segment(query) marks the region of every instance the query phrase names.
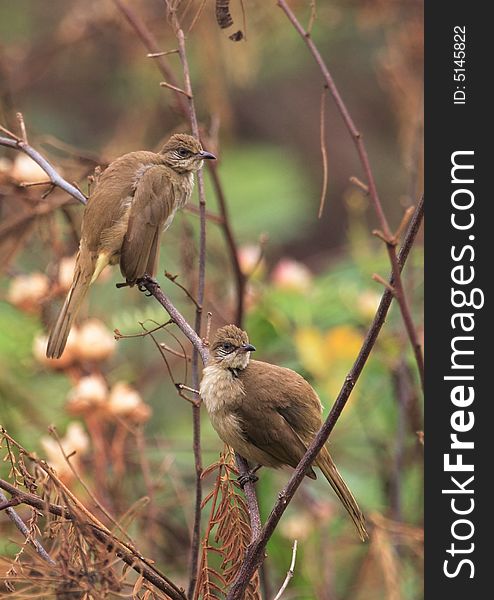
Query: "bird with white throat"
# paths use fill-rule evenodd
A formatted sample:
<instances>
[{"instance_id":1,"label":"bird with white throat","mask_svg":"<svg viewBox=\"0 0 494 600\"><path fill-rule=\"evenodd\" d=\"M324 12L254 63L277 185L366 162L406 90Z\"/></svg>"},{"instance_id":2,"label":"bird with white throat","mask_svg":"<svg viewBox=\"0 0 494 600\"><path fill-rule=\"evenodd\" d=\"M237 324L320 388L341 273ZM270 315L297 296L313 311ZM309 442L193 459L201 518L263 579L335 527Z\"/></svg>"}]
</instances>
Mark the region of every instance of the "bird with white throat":
<instances>
[{"instance_id":1,"label":"bird with white throat","mask_svg":"<svg viewBox=\"0 0 494 600\"><path fill-rule=\"evenodd\" d=\"M258 466L278 468L285 465L296 467L322 425L322 407L319 397L307 381L293 370L256 360L251 360L250 355L256 349L249 341L247 333L234 325L228 325L218 329L210 346L210 355L207 365L204 369L200 386L200 394L204 402L212 424L221 439L247 460ZM362 540L368 538L363 514L351 492L340 475L325 444L321 449L314 463L323 473L352 519ZM315 480L316 475L312 467L305 474Z\"/></svg>"}]
</instances>

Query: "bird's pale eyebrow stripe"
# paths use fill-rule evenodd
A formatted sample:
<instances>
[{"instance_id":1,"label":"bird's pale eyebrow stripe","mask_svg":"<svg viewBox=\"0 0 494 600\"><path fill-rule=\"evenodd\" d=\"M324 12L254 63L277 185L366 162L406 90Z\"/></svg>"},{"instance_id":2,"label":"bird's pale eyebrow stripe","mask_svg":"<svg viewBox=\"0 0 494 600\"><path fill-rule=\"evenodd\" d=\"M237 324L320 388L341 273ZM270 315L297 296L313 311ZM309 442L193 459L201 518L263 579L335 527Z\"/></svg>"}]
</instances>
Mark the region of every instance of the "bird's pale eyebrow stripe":
<instances>
[{"instance_id":1,"label":"bird's pale eyebrow stripe","mask_svg":"<svg viewBox=\"0 0 494 600\"><path fill-rule=\"evenodd\" d=\"M225 356L233 352L236 348L236 346L232 344L231 343L232 347L230 350L226 350L221 346L218 347L217 352L217 353L222 355Z\"/></svg>"}]
</instances>

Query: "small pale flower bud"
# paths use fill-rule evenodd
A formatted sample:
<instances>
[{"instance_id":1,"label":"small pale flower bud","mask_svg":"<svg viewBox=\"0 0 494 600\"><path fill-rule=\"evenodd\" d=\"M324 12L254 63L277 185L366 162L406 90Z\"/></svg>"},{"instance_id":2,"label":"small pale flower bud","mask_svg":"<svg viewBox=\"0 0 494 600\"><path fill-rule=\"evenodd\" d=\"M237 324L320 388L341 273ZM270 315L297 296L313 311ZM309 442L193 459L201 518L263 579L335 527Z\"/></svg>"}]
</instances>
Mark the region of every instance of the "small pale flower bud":
<instances>
[{"instance_id":1,"label":"small pale flower bud","mask_svg":"<svg viewBox=\"0 0 494 600\"><path fill-rule=\"evenodd\" d=\"M272 280L276 287L302 292L306 292L310 289L312 281L312 275L308 268L300 262L290 259L285 258L280 260L274 269L272 275Z\"/></svg>"},{"instance_id":2,"label":"small pale flower bud","mask_svg":"<svg viewBox=\"0 0 494 600\"><path fill-rule=\"evenodd\" d=\"M84 322L80 327L76 352L79 359L89 361L103 361L112 356L116 348L116 341L112 332L98 319L91 319Z\"/></svg>"},{"instance_id":3,"label":"small pale flower bud","mask_svg":"<svg viewBox=\"0 0 494 600\"><path fill-rule=\"evenodd\" d=\"M43 181L49 181L48 176L42 168L28 156L20 152L16 157L14 163L11 173L12 178L16 180L19 183L33 183Z\"/></svg>"},{"instance_id":4,"label":"small pale flower bud","mask_svg":"<svg viewBox=\"0 0 494 600\"><path fill-rule=\"evenodd\" d=\"M76 259L76 255L71 256L62 258L60 262L58 276L58 282L60 287L62 291L67 292L71 286L73 278L74 271Z\"/></svg>"},{"instance_id":5,"label":"small pale flower bud","mask_svg":"<svg viewBox=\"0 0 494 600\"><path fill-rule=\"evenodd\" d=\"M136 389L124 382L118 382L112 388L110 395L108 406L109 412L114 415L127 418L137 423L141 423L149 419L151 415L151 408L143 402L142 398Z\"/></svg>"},{"instance_id":6,"label":"small pale flower bud","mask_svg":"<svg viewBox=\"0 0 494 600\"><path fill-rule=\"evenodd\" d=\"M67 427L66 433L62 441L62 446L67 453L76 452L79 457L84 454L89 450L90 442L88 435L82 424L77 421L72 421Z\"/></svg>"},{"instance_id":7,"label":"small pale flower bud","mask_svg":"<svg viewBox=\"0 0 494 600\"><path fill-rule=\"evenodd\" d=\"M123 382L118 382L112 387L109 400L109 411L116 415L124 416L130 413L143 402L141 397L137 390L128 384Z\"/></svg>"},{"instance_id":8,"label":"small pale flower bud","mask_svg":"<svg viewBox=\"0 0 494 600\"><path fill-rule=\"evenodd\" d=\"M68 337L66 346L60 358L56 359L47 358L46 355L48 336L40 334L41 335L36 336L33 342L33 353L36 360L42 365L58 369L63 369L74 363L77 359L77 355L75 350L78 344L78 328L73 327L70 332Z\"/></svg>"},{"instance_id":9,"label":"small pale flower bud","mask_svg":"<svg viewBox=\"0 0 494 600\"><path fill-rule=\"evenodd\" d=\"M38 312L40 308L40 303L48 293L49 283L47 276L42 273L35 272L30 274L20 275L12 279L7 294L7 300L18 308L27 312L34 313Z\"/></svg>"},{"instance_id":10,"label":"small pale flower bud","mask_svg":"<svg viewBox=\"0 0 494 600\"><path fill-rule=\"evenodd\" d=\"M54 438L47 436L43 436L40 441L42 446L48 463L56 472L59 478L66 484L70 484L73 480L75 476L63 453L71 456L71 463L77 467L80 459L89 449L89 439L84 429L80 423L72 422L68 427L65 435L60 441L63 451L61 449L58 442ZM75 452L75 455L71 454Z\"/></svg>"},{"instance_id":11,"label":"small pale flower bud","mask_svg":"<svg viewBox=\"0 0 494 600\"><path fill-rule=\"evenodd\" d=\"M90 410L100 407L105 403L108 397L108 389L105 381L100 375L93 375L82 377L77 384L69 393L67 399L68 400L67 407L72 414L83 414Z\"/></svg>"},{"instance_id":12,"label":"small pale flower bud","mask_svg":"<svg viewBox=\"0 0 494 600\"><path fill-rule=\"evenodd\" d=\"M260 245L246 245L239 248L238 253L238 259L242 271L246 276L250 276L255 269L255 275L261 275L265 269L265 262L261 255L262 251Z\"/></svg>"}]
</instances>

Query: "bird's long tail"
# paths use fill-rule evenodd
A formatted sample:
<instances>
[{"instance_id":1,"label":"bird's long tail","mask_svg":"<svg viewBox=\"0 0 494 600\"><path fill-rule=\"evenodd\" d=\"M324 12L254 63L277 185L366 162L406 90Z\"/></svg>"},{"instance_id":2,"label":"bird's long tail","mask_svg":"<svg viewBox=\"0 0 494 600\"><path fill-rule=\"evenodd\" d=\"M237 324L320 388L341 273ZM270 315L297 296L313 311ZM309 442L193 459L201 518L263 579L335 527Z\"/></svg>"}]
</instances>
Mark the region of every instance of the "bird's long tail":
<instances>
[{"instance_id":1,"label":"bird's long tail","mask_svg":"<svg viewBox=\"0 0 494 600\"><path fill-rule=\"evenodd\" d=\"M351 517L358 531L360 538L364 541L369 537L365 527L365 520L363 514L358 505L354 497L339 473L326 447L323 447L320 452L316 460L316 464L321 470Z\"/></svg>"},{"instance_id":2,"label":"bird's long tail","mask_svg":"<svg viewBox=\"0 0 494 600\"><path fill-rule=\"evenodd\" d=\"M81 265L80 256L78 255L72 284L58 317L50 333L48 341L46 354L48 358L60 358L65 348L68 337L73 323L81 304L87 293L91 280L91 276L85 273Z\"/></svg>"}]
</instances>

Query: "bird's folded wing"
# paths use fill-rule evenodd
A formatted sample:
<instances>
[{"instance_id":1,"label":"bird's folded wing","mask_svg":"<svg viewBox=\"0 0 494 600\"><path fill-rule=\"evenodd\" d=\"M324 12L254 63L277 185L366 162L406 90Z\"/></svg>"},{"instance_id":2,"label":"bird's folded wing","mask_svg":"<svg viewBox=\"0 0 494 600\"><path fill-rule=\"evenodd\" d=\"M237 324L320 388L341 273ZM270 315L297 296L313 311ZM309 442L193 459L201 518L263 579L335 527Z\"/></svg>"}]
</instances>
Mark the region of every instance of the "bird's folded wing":
<instances>
[{"instance_id":1,"label":"bird's folded wing","mask_svg":"<svg viewBox=\"0 0 494 600\"><path fill-rule=\"evenodd\" d=\"M132 282L144 276L144 274L154 275L155 265L161 232L164 223L171 214L175 203L174 190L165 167L156 165L147 169L138 182L130 210L127 232L122 247L120 262L121 271L127 281Z\"/></svg>"},{"instance_id":2,"label":"bird's folded wing","mask_svg":"<svg viewBox=\"0 0 494 600\"><path fill-rule=\"evenodd\" d=\"M289 369L260 361L251 360L247 368L242 371L240 376L245 392L245 399L240 406L240 413L244 412L244 423L258 423L259 427L246 427L246 434L251 438L252 442L271 454L276 454L277 458L285 463L295 467L305 453L306 449L321 426L321 404L317 395L310 385L297 373ZM307 474L311 477L316 477L312 470Z\"/></svg>"},{"instance_id":3,"label":"bird's folded wing","mask_svg":"<svg viewBox=\"0 0 494 600\"><path fill-rule=\"evenodd\" d=\"M281 413L273 408L266 408L266 399L262 397L265 391L258 391L246 390L246 398L242 405L236 409L236 415L239 419L243 434L248 441L268 454L281 464L295 467L306 452L306 447L299 437Z\"/></svg>"},{"instance_id":4,"label":"bird's folded wing","mask_svg":"<svg viewBox=\"0 0 494 600\"><path fill-rule=\"evenodd\" d=\"M300 375L293 370L256 360L251 360L248 366L242 373L241 377L245 390L250 394L257 394L259 405L266 409L271 408L277 410L284 418L297 435L300 435L305 445L309 443L322 425L321 417L322 411L322 405L316 393L309 383ZM262 386L258 384L262 381Z\"/></svg>"}]
</instances>

